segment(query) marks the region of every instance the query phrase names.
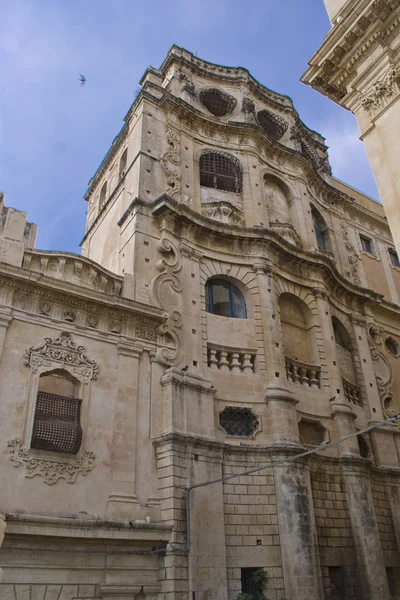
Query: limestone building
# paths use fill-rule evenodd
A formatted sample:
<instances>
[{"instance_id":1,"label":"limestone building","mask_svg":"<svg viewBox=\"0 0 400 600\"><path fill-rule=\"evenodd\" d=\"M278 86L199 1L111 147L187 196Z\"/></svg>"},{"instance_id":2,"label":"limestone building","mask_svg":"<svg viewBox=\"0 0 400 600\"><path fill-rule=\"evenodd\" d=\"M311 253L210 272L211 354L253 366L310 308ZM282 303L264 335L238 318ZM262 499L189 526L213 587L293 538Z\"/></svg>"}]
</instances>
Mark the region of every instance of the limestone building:
<instances>
[{"instance_id":1,"label":"limestone building","mask_svg":"<svg viewBox=\"0 0 400 600\"><path fill-rule=\"evenodd\" d=\"M304 82L355 114L379 191L398 252L400 252L400 179L399 175L400 147L398 141L400 133L400 0L324 0L333 27L310 62L310 67L302 78Z\"/></svg>"},{"instance_id":2,"label":"limestone building","mask_svg":"<svg viewBox=\"0 0 400 600\"><path fill-rule=\"evenodd\" d=\"M399 413L400 375L400 265L382 206L332 177L323 137L304 126L290 99L263 87L244 69L211 64L174 45L159 69L148 68L141 81L142 88L87 191L87 226L80 255L34 249L36 229L22 212L0 205L0 343L1 512L5 515L6 533L1 552L3 572L0 600L145 599L236 600L238 594L254 592L254 570L264 569L267 600L384 599L400 597L400 429L394 422L305 458L294 456ZM188 503L184 488L213 480L214 484L192 489ZM264 465L270 468L224 480Z\"/></svg>"}]
</instances>

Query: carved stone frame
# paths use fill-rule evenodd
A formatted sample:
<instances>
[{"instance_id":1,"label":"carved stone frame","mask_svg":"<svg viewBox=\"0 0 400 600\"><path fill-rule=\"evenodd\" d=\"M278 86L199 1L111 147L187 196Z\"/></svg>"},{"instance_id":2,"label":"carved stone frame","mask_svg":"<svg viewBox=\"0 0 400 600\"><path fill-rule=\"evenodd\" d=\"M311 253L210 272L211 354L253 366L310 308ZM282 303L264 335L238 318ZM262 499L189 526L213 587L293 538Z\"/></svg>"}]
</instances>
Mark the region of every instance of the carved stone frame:
<instances>
[{"instance_id":1,"label":"carved stone frame","mask_svg":"<svg viewBox=\"0 0 400 600\"><path fill-rule=\"evenodd\" d=\"M62 331L58 337L52 338L46 338L41 346L26 348L24 358L25 365L30 369L27 391L24 429L22 439L13 440L8 442L10 457L16 467L24 464L27 469L26 477L42 476L47 484L51 485L61 478L73 483L80 472L84 475L91 470L95 455L86 449L86 445L91 385L91 379L97 379L99 368L97 363L86 356L84 347L76 344L69 332ZM80 383L81 413L81 424L83 435L81 447L76 455L66 454L31 448L31 442L40 376L56 369L61 369L67 372Z\"/></svg>"}]
</instances>

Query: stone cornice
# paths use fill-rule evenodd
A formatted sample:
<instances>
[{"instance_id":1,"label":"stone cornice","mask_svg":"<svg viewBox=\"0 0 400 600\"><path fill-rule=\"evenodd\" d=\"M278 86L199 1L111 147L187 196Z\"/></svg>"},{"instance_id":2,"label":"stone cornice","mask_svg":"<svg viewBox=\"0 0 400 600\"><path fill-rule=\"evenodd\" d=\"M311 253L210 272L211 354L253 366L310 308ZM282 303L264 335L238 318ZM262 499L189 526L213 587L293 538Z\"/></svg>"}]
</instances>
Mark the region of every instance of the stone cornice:
<instances>
[{"instance_id":1,"label":"stone cornice","mask_svg":"<svg viewBox=\"0 0 400 600\"><path fill-rule=\"evenodd\" d=\"M118 295L106 294L101 291L79 286L79 285L40 273L2 263L0 263L0 287L5 286L16 291L36 296L49 301L97 312L104 310L109 310L123 318L134 316L141 316L153 319L161 324L165 319L164 311L156 307L138 302Z\"/></svg>"},{"instance_id":2,"label":"stone cornice","mask_svg":"<svg viewBox=\"0 0 400 600\"><path fill-rule=\"evenodd\" d=\"M400 31L400 0L357 0L357 2L347 2L340 15L342 19L339 24L334 25L326 37L321 47L309 62L310 67L300 80L348 109L346 97L348 93L347 82L353 77L357 76L356 66L379 44L386 44L387 40Z\"/></svg>"},{"instance_id":3,"label":"stone cornice","mask_svg":"<svg viewBox=\"0 0 400 600\"><path fill-rule=\"evenodd\" d=\"M383 295L356 285L345 278L340 274L331 258L317 252L309 252L301 249L287 242L272 230L262 227L256 227L248 228L240 226L226 225L206 218L194 211L188 206L177 202L172 198L164 194L153 202L151 206L140 201L137 203L148 207L154 215L159 216L166 214L173 215L184 222L197 225L199 230L203 229L203 235L209 239L211 231L219 235L223 234L225 240L238 238L268 246L287 256L285 260L290 261L294 264L300 262L306 267L318 267L323 271L327 281L333 287L339 287L343 294L350 294L364 300L368 299L381 305L384 304Z\"/></svg>"},{"instance_id":4,"label":"stone cornice","mask_svg":"<svg viewBox=\"0 0 400 600\"><path fill-rule=\"evenodd\" d=\"M161 540L168 541L172 525L160 522L150 523L132 520L132 521L100 519L84 519L38 515L7 513L6 518L8 535L20 535L26 533L39 536L51 536L69 538L98 539L102 540L106 539L131 543L136 540L142 541L147 540L152 541Z\"/></svg>"}]
</instances>

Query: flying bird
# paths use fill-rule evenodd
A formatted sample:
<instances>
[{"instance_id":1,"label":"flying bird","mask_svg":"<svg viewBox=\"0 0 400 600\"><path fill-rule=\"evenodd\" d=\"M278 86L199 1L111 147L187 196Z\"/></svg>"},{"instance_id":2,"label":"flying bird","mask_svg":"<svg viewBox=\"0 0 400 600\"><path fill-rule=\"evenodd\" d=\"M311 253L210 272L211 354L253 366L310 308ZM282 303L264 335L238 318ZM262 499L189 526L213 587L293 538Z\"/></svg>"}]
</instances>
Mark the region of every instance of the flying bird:
<instances>
[{"instance_id":1,"label":"flying bird","mask_svg":"<svg viewBox=\"0 0 400 600\"><path fill-rule=\"evenodd\" d=\"M336 400L336 396L334 396L330 398L329 401L332 402Z\"/></svg>"},{"instance_id":2,"label":"flying bird","mask_svg":"<svg viewBox=\"0 0 400 600\"><path fill-rule=\"evenodd\" d=\"M186 372L188 369L189 368L187 364L186 366L181 369L182 372Z\"/></svg>"},{"instance_id":3,"label":"flying bird","mask_svg":"<svg viewBox=\"0 0 400 600\"><path fill-rule=\"evenodd\" d=\"M86 80L85 76L81 74L79 80L81 82L81 86L85 85L86 81Z\"/></svg>"}]
</instances>

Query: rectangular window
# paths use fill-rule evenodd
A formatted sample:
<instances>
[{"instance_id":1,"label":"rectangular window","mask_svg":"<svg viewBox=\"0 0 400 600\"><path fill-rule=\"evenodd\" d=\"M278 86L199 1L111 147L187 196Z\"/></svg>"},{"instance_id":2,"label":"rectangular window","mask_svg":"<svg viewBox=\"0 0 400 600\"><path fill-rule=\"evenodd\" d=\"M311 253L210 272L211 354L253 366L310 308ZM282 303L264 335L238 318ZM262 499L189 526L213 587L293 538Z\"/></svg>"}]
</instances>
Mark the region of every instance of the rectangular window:
<instances>
[{"instance_id":1,"label":"rectangular window","mask_svg":"<svg viewBox=\"0 0 400 600\"><path fill-rule=\"evenodd\" d=\"M400 260L398 255L396 251L392 249L389 249L389 255L391 263L393 266L400 267Z\"/></svg>"},{"instance_id":2,"label":"rectangular window","mask_svg":"<svg viewBox=\"0 0 400 600\"><path fill-rule=\"evenodd\" d=\"M339 567L328 567L331 590L331 596L332 600L346 600L345 584L344 575L344 571L343 567Z\"/></svg>"},{"instance_id":3,"label":"rectangular window","mask_svg":"<svg viewBox=\"0 0 400 600\"><path fill-rule=\"evenodd\" d=\"M374 254L373 249L372 240L363 236L360 236L362 248L364 251L372 255Z\"/></svg>"},{"instance_id":4,"label":"rectangular window","mask_svg":"<svg viewBox=\"0 0 400 600\"><path fill-rule=\"evenodd\" d=\"M386 571L387 577L390 593L392 597L397 598L400 593L400 568L388 567L387 566Z\"/></svg>"},{"instance_id":5,"label":"rectangular window","mask_svg":"<svg viewBox=\"0 0 400 600\"><path fill-rule=\"evenodd\" d=\"M255 596L257 595L257 587L253 577L255 571L259 568L253 567L251 568L241 568L241 585L243 594L251 594Z\"/></svg>"}]
</instances>

